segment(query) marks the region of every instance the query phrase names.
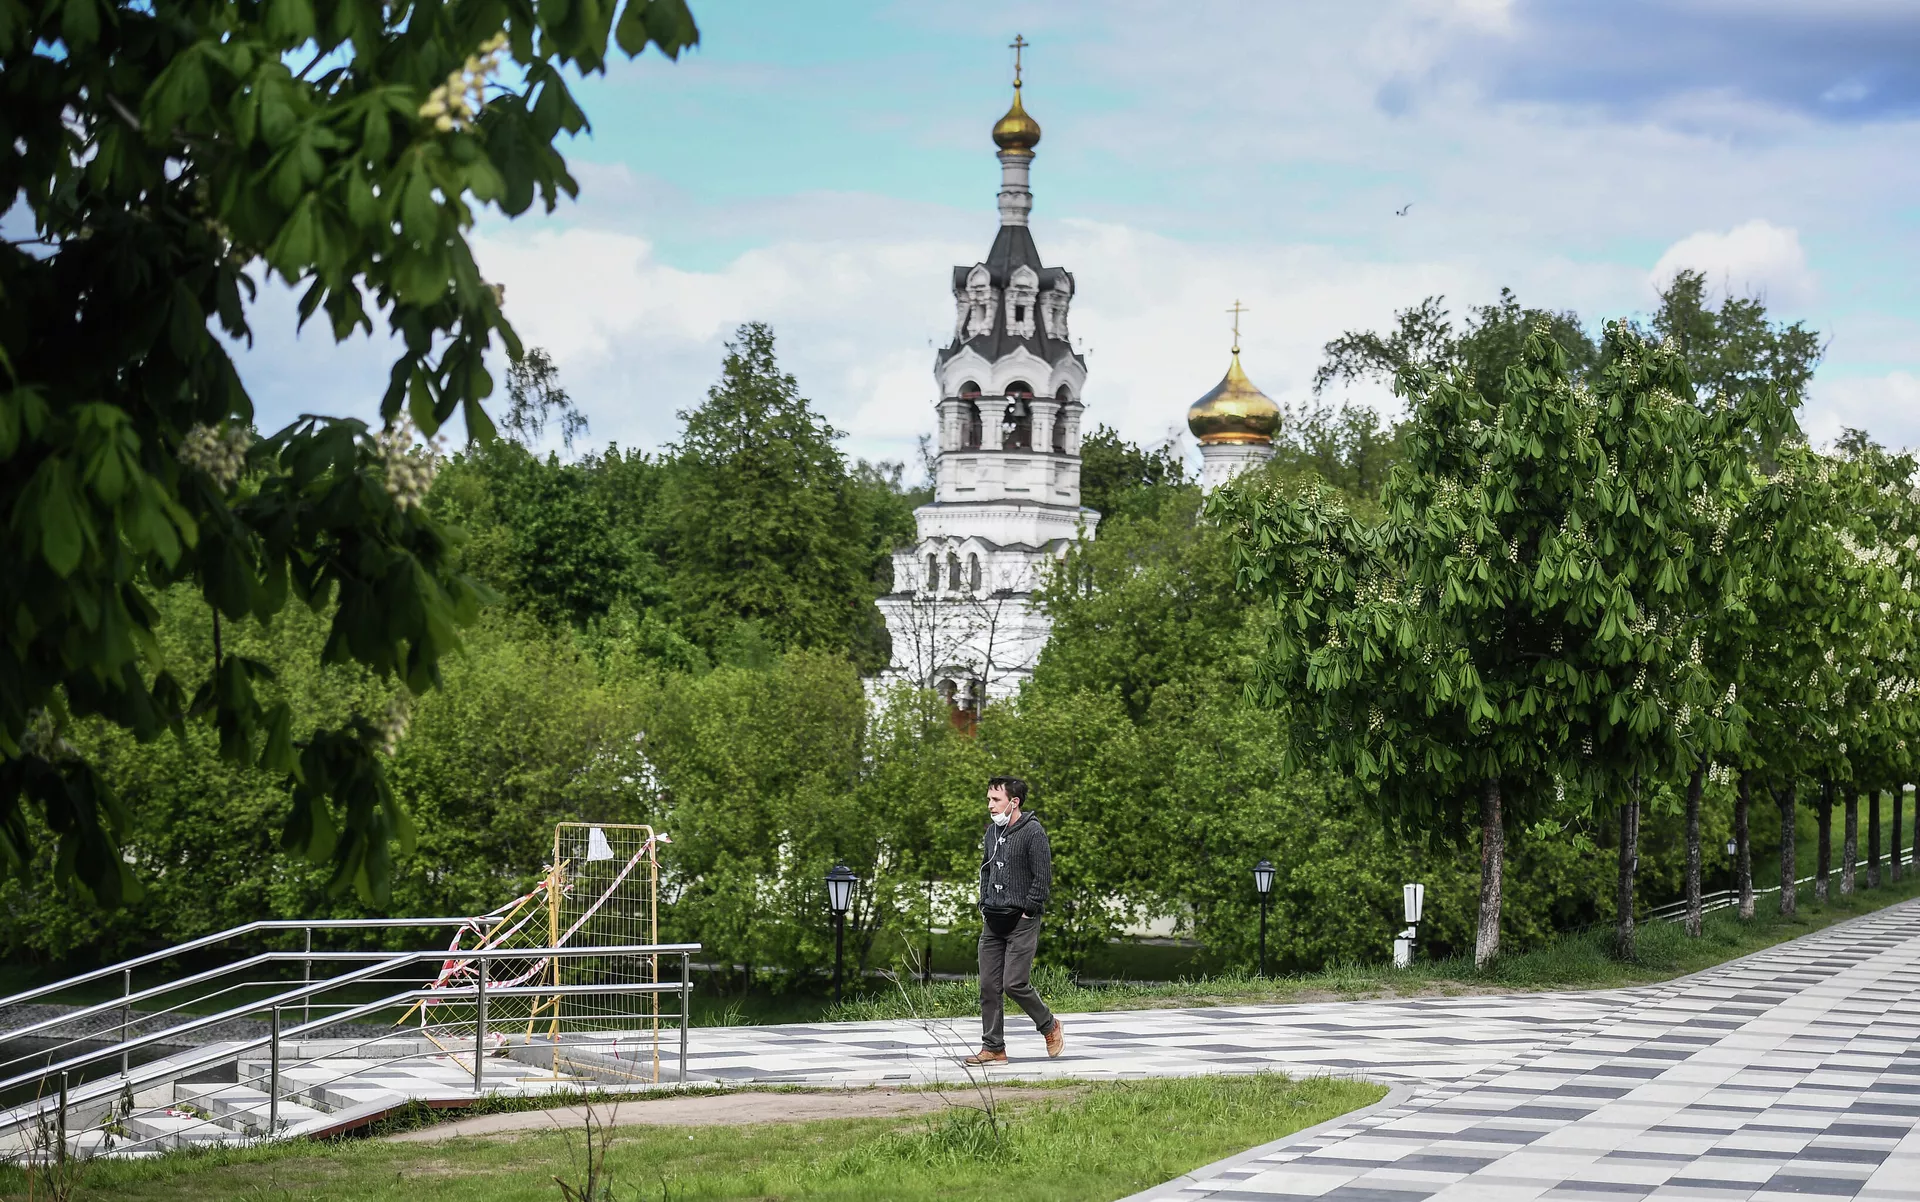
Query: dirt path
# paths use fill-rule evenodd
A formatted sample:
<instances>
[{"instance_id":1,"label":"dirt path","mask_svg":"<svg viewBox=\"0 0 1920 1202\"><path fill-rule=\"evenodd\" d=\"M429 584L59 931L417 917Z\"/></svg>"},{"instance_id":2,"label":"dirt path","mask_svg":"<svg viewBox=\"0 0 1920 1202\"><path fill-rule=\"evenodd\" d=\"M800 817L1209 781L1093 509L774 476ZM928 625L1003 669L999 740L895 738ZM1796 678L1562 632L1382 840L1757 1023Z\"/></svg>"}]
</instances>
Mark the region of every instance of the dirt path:
<instances>
[{"instance_id":1,"label":"dirt path","mask_svg":"<svg viewBox=\"0 0 1920 1202\"><path fill-rule=\"evenodd\" d=\"M594 1108L603 1120L611 1111L616 1126L687 1126L740 1125L933 1113L953 1105L975 1105L971 1091L940 1092L859 1089L816 1092L748 1092L630 1100ZM586 1119L586 1107L576 1106L543 1110L493 1114L456 1120L382 1138L390 1142L434 1143L457 1138L498 1136L563 1129L578 1130ZM1073 1096L1074 1089L1023 1089L999 1094L1002 1103L1021 1103Z\"/></svg>"}]
</instances>

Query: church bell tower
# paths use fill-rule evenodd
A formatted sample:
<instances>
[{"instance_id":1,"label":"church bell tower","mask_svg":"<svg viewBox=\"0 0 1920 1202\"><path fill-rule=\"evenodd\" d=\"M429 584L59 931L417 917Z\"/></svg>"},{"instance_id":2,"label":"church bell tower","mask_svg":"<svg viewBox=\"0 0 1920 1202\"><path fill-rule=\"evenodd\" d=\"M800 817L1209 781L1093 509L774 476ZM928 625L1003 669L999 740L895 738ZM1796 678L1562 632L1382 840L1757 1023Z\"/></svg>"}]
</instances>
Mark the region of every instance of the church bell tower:
<instances>
[{"instance_id":1,"label":"church bell tower","mask_svg":"<svg viewBox=\"0 0 1920 1202\"><path fill-rule=\"evenodd\" d=\"M1020 55L1027 43L1016 37L1012 104L991 130L1001 171L998 232L984 260L952 271L955 320L952 338L935 356L937 453L934 500L916 511L918 542L894 554L894 591L879 601L894 646L885 678L940 689L960 712L976 711L983 700L1011 694L1031 672L1051 629L1034 596L1044 572L1082 532L1091 536L1100 515L1080 505L1080 449L1086 364L1070 343L1069 314L1075 283L1068 270L1043 265L1027 222L1033 201L1029 177L1042 130L1023 106Z\"/></svg>"}]
</instances>

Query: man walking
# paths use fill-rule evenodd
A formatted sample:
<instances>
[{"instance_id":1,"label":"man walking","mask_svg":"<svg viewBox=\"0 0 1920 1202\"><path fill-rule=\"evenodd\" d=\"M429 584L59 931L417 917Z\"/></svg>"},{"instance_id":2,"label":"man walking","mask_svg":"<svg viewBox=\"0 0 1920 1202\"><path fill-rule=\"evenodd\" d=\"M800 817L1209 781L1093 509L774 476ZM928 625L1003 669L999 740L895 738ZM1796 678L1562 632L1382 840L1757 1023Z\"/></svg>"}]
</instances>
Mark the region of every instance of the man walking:
<instances>
[{"instance_id":1,"label":"man walking","mask_svg":"<svg viewBox=\"0 0 1920 1202\"><path fill-rule=\"evenodd\" d=\"M1029 981L1036 952L1042 915L1050 890L1052 872L1049 839L1037 819L1021 812L1029 790L1025 781L1011 777L993 777L989 783L988 804L991 822L985 833L980 874L980 904L984 922L979 944L979 959L983 1033L983 1049L963 1062L971 1066L1006 1063L1003 996L1012 998L1031 1019L1044 1038L1049 1057L1059 1057L1064 1045L1064 1031Z\"/></svg>"}]
</instances>

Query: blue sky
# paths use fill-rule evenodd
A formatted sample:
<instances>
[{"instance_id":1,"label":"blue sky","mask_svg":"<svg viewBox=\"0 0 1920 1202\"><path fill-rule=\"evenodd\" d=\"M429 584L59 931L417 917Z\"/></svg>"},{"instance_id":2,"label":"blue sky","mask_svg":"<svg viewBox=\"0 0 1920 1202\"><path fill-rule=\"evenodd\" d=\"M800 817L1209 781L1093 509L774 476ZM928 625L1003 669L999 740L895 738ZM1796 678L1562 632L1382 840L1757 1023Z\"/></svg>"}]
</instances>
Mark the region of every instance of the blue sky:
<instances>
[{"instance_id":1,"label":"blue sky","mask_svg":"<svg viewBox=\"0 0 1920 1202\"><path fill-rule=\"evenodd\" d=\"M1442 292L1457 313L1512 285L1525 303L1576 310L1591 322L1646 310L1660 281L1688 265L1830 339L1804 420L1817 440L1855 424L1896 445L1920 445L1920 144L1920 7L1904 0L1617 0L1604 5L1502 0L1381 0L1375 3L928 3L693 0L703 45L676 64L652 54L578 85L594 131L566 147L584 194L555 214L484 220L475 235L483 269L508 287L508 313L528 340L551 349L598 442L659 447L715 377L726 337L745 319L773 323L785 363L859 456L906 458L931 421L931 350L952 328L948 268L983 256L994 232L998 173L987 131L1007 104L1011 34L1029 38L1027 106L1045 129L1033 172L1035 233L1044 259L1076 272L1075 330L1090 358L1090 415L1141 441L1165 438L1225 367L1227 305L1245 299L1245 366L1276 399L1303 400L1323 343L1346 329L1384 325L1396 309ZM336 348L318 328L294 339L284 296L241 366L269 424L300 411L370 413L384 379L387 347L362 340ZM1391 408L1393 398L1363 388L1352 399Z\"/></svg>"}]
</instances>

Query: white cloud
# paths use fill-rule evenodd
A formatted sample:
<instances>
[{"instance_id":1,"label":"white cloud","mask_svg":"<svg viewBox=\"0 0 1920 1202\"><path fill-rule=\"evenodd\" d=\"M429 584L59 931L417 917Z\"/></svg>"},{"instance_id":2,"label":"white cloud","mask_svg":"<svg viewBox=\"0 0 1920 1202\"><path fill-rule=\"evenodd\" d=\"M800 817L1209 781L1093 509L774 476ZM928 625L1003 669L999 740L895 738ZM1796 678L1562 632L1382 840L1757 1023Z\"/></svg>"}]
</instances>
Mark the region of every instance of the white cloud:
<instances>
[{"instance_id":1,"label":"white cloud","mask_svg":"<svg viewBox=\"0 0 1920 1202\"><path fill-rule=\"evenodd\" d=\"M1894 450L1920 449L1920 375L1900 369L1881 376L1815 377L1803 422L1810 440L1816 445L1831 443L1845 427L1864 429Z\"/></svg>"},{"instance_id":2,"label":"white cloud","mask_svg":"<svg viewBox=\"0 0 1920 1202\"><path fill-rule=\"evenodd\" d=\"M1322 343L1345 328L1384 326L1394 310L1444 292L1456 315L1511 285L1525 304L1574 309L1591 322L1649 306L1648 263L1661 283L1681 264L1705 270L1716 287L1763 291L1772 313L1833 335L1812 406L1856 404L1882 440L1900 442L1896 385L1867 385L1920 369L1913 290L1898 268L1920 245L1905 211L1920 184L1911 123L1838 126L1711 89L1663 102L1686 121L1489 92L1472 74L1436 70L1444 58L1505 43L1505 34L1460 42L1459 29L1504 30L1531 10L1498 0L1408 0L1386 5L1196 5L1182 38L1167 38L1162 5L1104 0L1042 13L1055 33L1035 67L1034 111L1049 131L1036 172L1036 234L1045 260L1076 272L1075 332L1090 349L1089 415L1137 439L1159 438L1224 369L1226 305L1246 301L1246 367L1263 389L1282 401L1304 397ZM912 78L913 97L875 95L885 72L778 74L775 88L715 43L694 65L746 72L736 97L710 97L718 109L766 103L900 105L923 137L857 156L832 147L844 192L781 193L780 166L721 189L630 134L647 105L595 109L598 142L575 147L584 198L555 216L486 223L476 242L486 272L508 284L508 312L527 339L557 354L565 385L590 413L594 439L658 447L717 375L725 337L744 319L774 323L784 364L860 455L910 458L914 433L931 428L931 348L952 330L947 268L983 255L993 232L994 166L978 132L1005 101L998 91L923 106L924 77ZM384 383L385 345L335 352L325 336L290 340L291 317L272 316L242 368L267 410L367 411ZM927 200L925 149L966 125L968 194ZM983 36L1010 8L900 9L932 24L927 41ZM1130 82L1094 96L1044 92L1046 79ZM1410 103L1388 112L1380 90L1405 80Z\"/></svg>"},{"instance_id":3,"label":"white cloud","mask_svg":"<svg viewBox=\"0 0 1920 1202\"><path fill-rule=\"evenodd\" d=\"M1648 279L1655 289L1665 287L1681 269L1704 272L1709 286L1727 295L1762 297L1773 308L1804 306L1815 299L1819 289L1796 230L1780 227L1756 218L1723 232L1703 231L1679 240L1663 253Z\"/></svg>"},{"instance_id":4,"label":"white cloud","mask_svg":"<svg viewBox=\"0 0 1920 1202\"><path fill-rule=\"evenodd\" d=\"M970 241L837 238L783 241L749 251L710 272L664 266L644 237L593 228L493 231L475 241L486 277L507 285L507 310L525 341L553 353L565 385L593 422L593 439L655 447L675 437L675 412L697 402L717 374L724 341L743 320L766 320L777 332L781 362L828 420L846 432L849 454L912 460L916 437L933 429L933 350L951 335L950 267L984 256L995 228L990 210L978 215ZM1041 221L1035 235L1045 261L1076 273L1073 333L1089 360L1088 417L1145 444L1183 433L1185 408L1224 372L1230 340L1227 306L1243 300L1243 363L1258 385L1282 403L1305 401L1324 343L1347 329L1384 327L1396 309L1433 293L1455 297L1455 311L1492 295L1502 281L1477 265L1436 259L1385 263L1305 244L1195 245L1118 222ZM1551 258L1512 282L1585 296L1613 294L1634 277L1613 267ZM1358 388L1350 398L1392 410L1397 404L1382 388Z\"/></svg>"}]
</instances>

